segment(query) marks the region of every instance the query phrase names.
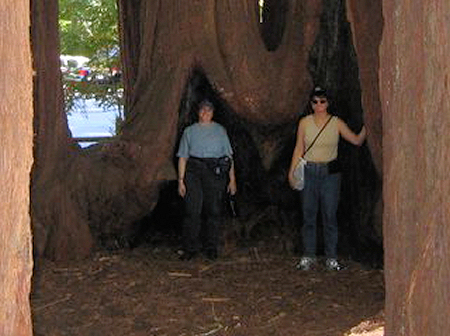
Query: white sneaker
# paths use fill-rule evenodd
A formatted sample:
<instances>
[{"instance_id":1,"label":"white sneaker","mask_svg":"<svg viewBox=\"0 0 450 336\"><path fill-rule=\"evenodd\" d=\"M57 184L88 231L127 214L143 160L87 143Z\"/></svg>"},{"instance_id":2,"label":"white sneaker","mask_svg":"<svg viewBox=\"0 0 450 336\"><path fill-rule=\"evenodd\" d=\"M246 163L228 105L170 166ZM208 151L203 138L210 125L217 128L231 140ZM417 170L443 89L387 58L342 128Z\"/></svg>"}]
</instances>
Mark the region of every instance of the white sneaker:
<instances>
[{"instance_id":1,"label":"white sneaker","mask_svg":"<svg viewBox=\"0 0 450 336\"><path fill-rule=\"evenodd\" d=\"M299 260L301 261L296 265L296 268L300 270L307 271L311 269L314 265L316 261L315 258L309 257L303 257Z\"/></svg>"},{"instance_id":2,"label":"white sneaker","mask_svg":"<svg viewBox=\"0 0 450 336\"><path fill-rule=\"evenodd\" d=\"M345 268L340 263L336 260L338 259L333 258L329 258L327 259L326 260L326 267L328 270L335 271L339 271Z\"/></svg>"}]
</instances>

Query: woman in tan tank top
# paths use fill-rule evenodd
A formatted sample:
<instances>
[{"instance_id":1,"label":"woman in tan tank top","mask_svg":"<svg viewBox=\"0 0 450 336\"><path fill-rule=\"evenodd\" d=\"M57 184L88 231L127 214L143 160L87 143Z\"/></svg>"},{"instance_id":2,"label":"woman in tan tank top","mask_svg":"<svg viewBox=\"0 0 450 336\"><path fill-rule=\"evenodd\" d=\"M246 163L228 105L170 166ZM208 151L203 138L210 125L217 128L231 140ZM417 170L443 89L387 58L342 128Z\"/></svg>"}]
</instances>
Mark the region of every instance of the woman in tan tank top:
<instances>
[{"instance_id":1,"label":"woman in tan tank top","mask_svg":"<svg viewBox=\"0 0 450 336\"><path fill-rule=\"evenodd\" d=\"M331 270L338 270L342 268L337 259L338 228L336 215L339 199L341 173L330 169L338 154L338 142L340 136L352 144L359 146L364 142L367 133L364 125L359 134L355 134L344 121L328 112L328 98L326 90L316 87L311 94L311 105L313 113L301 119L298 126L296 143L288 175L289 182L292 187L295 185L294 170L301 156L307 161L305 168L305 184L302 194L303 225L302 229L303 253L297 268L303 270L308 270L314 267L316 263L316 219L320 204L323 226L325 249L326 267Z\"/></svg>"}]
</instances>

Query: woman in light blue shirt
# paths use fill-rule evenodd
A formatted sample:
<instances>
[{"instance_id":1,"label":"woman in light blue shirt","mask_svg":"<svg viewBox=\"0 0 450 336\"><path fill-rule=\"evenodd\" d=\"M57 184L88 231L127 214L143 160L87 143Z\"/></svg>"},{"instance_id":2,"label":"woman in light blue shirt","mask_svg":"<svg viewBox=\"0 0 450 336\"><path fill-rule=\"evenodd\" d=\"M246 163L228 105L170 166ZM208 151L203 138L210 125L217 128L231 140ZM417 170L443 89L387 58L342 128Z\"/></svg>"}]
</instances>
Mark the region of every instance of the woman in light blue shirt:
<instances>
[{"instance_id":1,"label":"woman in light blue shirt","mask_svg":"<svg viewBox=\"0 0 450 336\"><path fill-rule=\"evenodd\" d=\"M232 157L233 151L228 137L224 127L213 121L214 107L210 101L204 101L200 104L198 114L199 118L198 122L186 128L183 133L177 154L178 158L178 191L185 201L185 219L183 225L183 246L184 252L181 258L185 260L190 260L197 256L200 250L204 251L207 258L214 260L218 255L219 231L222 220L222 211L223 199L226 189L233 196L236 192L236 182ZM205 238L203 242L200 241L200 233L202 226L202 213L205 217Z\"/></svg>"}]
</instances>

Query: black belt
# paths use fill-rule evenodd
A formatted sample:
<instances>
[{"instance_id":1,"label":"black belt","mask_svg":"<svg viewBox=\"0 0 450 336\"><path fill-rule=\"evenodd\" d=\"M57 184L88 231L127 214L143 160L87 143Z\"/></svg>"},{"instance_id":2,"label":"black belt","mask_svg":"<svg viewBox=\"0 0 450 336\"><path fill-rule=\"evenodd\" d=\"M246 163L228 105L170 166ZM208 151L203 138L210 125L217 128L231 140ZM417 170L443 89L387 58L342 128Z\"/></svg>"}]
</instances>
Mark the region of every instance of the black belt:
<instances>
[{"instance_id":1,"label":"black belt","mask_svg":"<svg viewBox=\"0 0 450 336\"><path fill-rule=\"evenodd\" d=\"M210 162L225 158L226 156L215 158L203 158L190 156L189 159L191 159L202 162Z\"/></svg>"},{"instance_id":2,"label":"black belt","mask_svg":"<svg viewBox=\"0 0 450 336\"><path fill-rule=\"evenodd\" d=\"M323 166L327 166L331 161L327 162L317 162L307 161L307 165Z\"/></svg>"}]
</instances>

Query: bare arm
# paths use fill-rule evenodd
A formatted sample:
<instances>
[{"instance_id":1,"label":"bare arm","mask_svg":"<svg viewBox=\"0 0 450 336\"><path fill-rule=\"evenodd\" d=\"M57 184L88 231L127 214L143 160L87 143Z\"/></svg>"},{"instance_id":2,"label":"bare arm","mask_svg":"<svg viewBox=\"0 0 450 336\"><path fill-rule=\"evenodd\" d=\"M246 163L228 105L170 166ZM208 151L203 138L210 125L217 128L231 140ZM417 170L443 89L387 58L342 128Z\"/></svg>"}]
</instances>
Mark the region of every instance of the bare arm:
<instances>
[{"instance_id":1,"label":"bare arm","mask_svg":"<svg viewBox=\"0 0 450 336\"><path fill-rule=\"evenodd\" d=\"M339 133L344 139L353 144L357 146L358 146L362 145L367 135L367 131L365 127L366 126L363 126L359 134L354 133L347 125L343 120L339 119L338 120L338 129Z\"/></svg>"},{"instance_id":2,"label":"bare arm","mask_svg":"<svg viewBox=\"0 0 450 336\"><path fill-rule=\"evenodd\" d=\"M180 196L183 197L186 195L186 187L184 181L185 174L187 161L188 158L186 158L180 157L178 161L178 191Z\"/></svg>"},{"instance_id":3,"label":"bare arm","mask_svg":"<svg viewBox=\"0 0 450 336\"><path fill-rule=\"evenodd\" d=\"M232 195L236 194L237 190L237 187L235 175L234 160L231 161L231 166L229 174L229 179L228 192Z\"/></svg>"},{"instance_id":4,"label":"bare arm","mask_svg":"<svg viewBox=\"0 0 450 336\"><path fill-rule=\"evenodd\" d=\"M293 173L298 162L301 157L303 156L304 152L304 123L302 118L299 123L297 132L296 143L292 158L288 175L289 182L292 187L295 184L294 181Z\"/></svg>"}]
</instances>

